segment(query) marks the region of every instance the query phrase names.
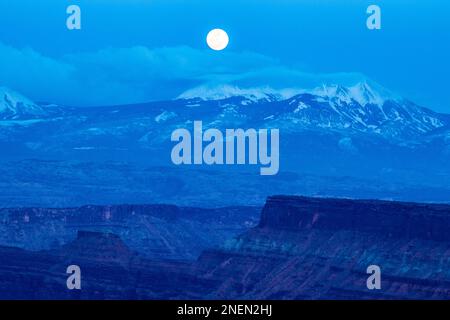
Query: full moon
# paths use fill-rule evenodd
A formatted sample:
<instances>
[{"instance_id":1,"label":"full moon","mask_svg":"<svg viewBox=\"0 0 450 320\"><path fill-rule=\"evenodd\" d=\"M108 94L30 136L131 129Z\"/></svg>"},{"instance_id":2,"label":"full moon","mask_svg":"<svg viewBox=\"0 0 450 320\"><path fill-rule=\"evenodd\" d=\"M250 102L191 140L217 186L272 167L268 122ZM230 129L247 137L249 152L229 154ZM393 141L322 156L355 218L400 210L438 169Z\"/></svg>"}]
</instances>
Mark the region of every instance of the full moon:
<instances>
[{"instance_id":1,"label":"full moon","mask_svg":"<svg viewBox=\"0 0 450 320\"><path fill-rule=\"evenodd\" d=\"M209 47L214 50L219 51L220 51L224 49L228 46L229 40L228 34L223 30L221 29L212 29L208 34L206 40Z\"/></svg>"}]
</instances>

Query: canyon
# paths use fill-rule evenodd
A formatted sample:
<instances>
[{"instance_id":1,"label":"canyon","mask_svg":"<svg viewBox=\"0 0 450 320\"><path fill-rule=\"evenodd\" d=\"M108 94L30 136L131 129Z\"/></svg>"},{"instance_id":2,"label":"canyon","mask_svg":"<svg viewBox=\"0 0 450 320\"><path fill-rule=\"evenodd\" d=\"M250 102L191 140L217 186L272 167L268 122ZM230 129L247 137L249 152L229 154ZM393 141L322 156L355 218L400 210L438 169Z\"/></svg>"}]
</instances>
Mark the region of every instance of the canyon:
<instances>
[{"instance_id":1,"label":"canyon","mask_svg":"<svg viewBox=\"0 0 450 320\"><path fill-rule=\"evenodd\" d=\"M125 243L118 235L108 232L78 230L75 238L58 247L36 251L8 246L0 247L0 294L2 298L18 299L261 299L447 299L450 295L450 237L448 232L450 225L450 206L439 204L425 204L370 200L361 200L283 196L274 196L267 199L258 223L241 229L220 244L204 245L198 258L184 259L143 254L130 247L131 242ZM72 264L79 265L82 271L82 290L67 290L65 269ZM381 267L381 290L370 290L366 287L367 267L375 264ZM152 207L141 207L142 213ZM238 216L247 216L244 209ZM112 212L118 212L117 208L112 207ZM219 219L213 215L210 219Z\"/></svg>"}]
</instances>

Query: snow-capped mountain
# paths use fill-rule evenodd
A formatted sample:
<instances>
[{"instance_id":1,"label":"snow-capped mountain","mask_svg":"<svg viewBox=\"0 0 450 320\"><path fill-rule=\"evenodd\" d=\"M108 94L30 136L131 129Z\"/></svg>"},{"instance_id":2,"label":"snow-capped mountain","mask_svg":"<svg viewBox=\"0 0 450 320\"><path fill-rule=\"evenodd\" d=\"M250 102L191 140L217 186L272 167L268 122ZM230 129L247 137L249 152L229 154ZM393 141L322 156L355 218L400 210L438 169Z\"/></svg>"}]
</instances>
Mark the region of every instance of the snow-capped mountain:
<instances>
[{"instance_id":1,"label":"snow-capped mountain","mask_svg":"<svg viewBox=\"0 0 450 320\"><path fill-rule=\"evenodd\" d=\"M44 119L67 118L66 125L75 119L87 119L94 124L102 118L104 122L89 131L91 133L107 132L113 135L121 134L125 131L133 131L150 126L155 130L169 129L195 120L201 120L210 127L227 128L254 128L275 127L292 134L307 130L338 131L344 134L360 133L377 135L382 137L401 141L414 140L418 137L449 126L449 116L437 113L417 105L392 93L378 85L362 82L349 87L337 85L326 85L309 90L299 89L276 90L269 88L242 89L230 86L221 86L213 88L201 87L187 91L174 101L158 102L133 106L71 109L61 107L49 108L40 106L16 92L5 88L0 88L0 119L12 120L40 118ZM120 128L113 126L115 121L122 123ZM158 141L165 140L159 136Z\"/></svg>"},{"instance_id":2,"label":"snow-capped mountain","mask_svg":"<svg viewBox=\"0 0 450 320\"><path fill-rule=\"evenodd\" d=\"M147 166L167 167L172 165L171 152L174 145L171 135L175 129L182 128L193 131L193 121L199 120L203 121L203 129L216 128L222 131L229 128L255 129L276 128L280 130L280 185L293 177L282 174L307 172L323 176L377 177L387 183L396 179L402 184L407 180L413 183L428 183L439 186L450 187L450 116L434 112L366 83L361 83L350 87L330 85L310 90L297 90L285 95L266 88L255 90L234 88L225 95L205 95L198 98L193 90L191 96L185 95L180 99L132 105L83 108L70 108L59 106L38 106L22 96L3 91L1 95L2 107L0 114L0 149L8 151L0 153L0 161L11 160L36 159L40 161L57 160L70 162L77 161L137 163ZM108 189L113 184L129 187L128 178L130 174L128 165L120 165L119 173L113 174L106 169L98 174L100 178L112 175L111 183L102 180L98 183ZM177 190L184 183L158 173L167 189L163 188L167 194L172 194L175 186ZM37 171L33 164L23 170L20 166L12 165L14 175L20 177L33 177ZM321 194L327 194L329 183L321 183L318 187ZM88 166L75 176L92 177ZM233 180L233 191L235 184L247 182L246 175ZM337 185L354 186L338 179L334 181ZM272 184L264 183L272 194ZM253 188L260 189L262 184L256 183ZM78 169L76 163L71 170Z\"/></svg>"},{"instance_id":3,"label":"snow-capped mountain","mask_svg":"<svg viewBox=\"0 0 450 320\"><path fill-rule=\"evenodd\" d=\"M35 103L29 99L18 93L5 87L0 87L0 119L13 119L34 118L46 115L46 113L43 108Z\"/></svg>"},{"instance_id":4,"label":"snow-capped mountain","mask_svg":"<svg viewBox=\"0 0 450 320\"><path fill-rule=\"evenodd\" d=\"M208 89L204 87L195 89L183 94L181 98L188 99L185 105L208 108L208 113L218 105L216 112L215 124L247 123L248 125L255 123L266 126L282 128L286 131L295 132L306 130L323 130L356 131L380 135L387 138L404 139L414 139L418 136L446 126L449 122L448 117L417 105L392 93L378 85L361 82L349 87L337 85L325 85L310 90L294 89L275 90L270 88L250 89L240 89L236 87L225 86Z\"/></svg>"},{"instance_id":5,"label":"snow-capped mountain","mask_svg":"<svg viewBox=\"0 0 450 320\"><path fill-rule=\"evenodd\" d=\"M217 128L221 130L229 128L278 128L285 140L295 144L299 136L312 134L323 139L323 135L334 136L326 142L351 152L357 150L354 142L363 139L366 146L373 141L398 145L426 145L430 139L446 145L442 150L448 149L448 133L450 129L450 117L416 105L385 90L364 82L349 87L330 85L308 90L290 90L278 91L266 88L260 89L242 89L224 86L209 92L193 90L174 100L134 105L91 108L42 107L14 92L3 89L0 93L1 100L0 119L0 143L14 143L16 150L31 152L41 151L48 155L53 152L60 155L66 152L83 152L104 150L126 155L127 150L154 150L171 147L170 139L172 131L181 127L189 127L193 121L201 120L205 128ZM22 121L22 119L38 119L39 121Z\"/></svg>"},{"instance_id":6,"label":"snow-capped mountain","mask_svg":"<svg viewBox=\"0 0 450 320\"><path fill-rule=\"evenodd\" d=\"M401 100L400 96L394 94L376 83L369 84L366 80L347 87L335 84L327 85L323 84L322 86L310 89L289 88L279 89L275 89L270 87L250 88L242 88L230 85L208 86L206 85L197 87L189 90L181 94L177 99L186 99L184 100L198 99L204 101L215 101L222 100L234 97L241 97L253 102L279 101L288 99L301 94L309 94L331 99L337 99L349 103L353 100L364 106L368 104L382 105L386 100Z\"/></svg>"}]
</instances>

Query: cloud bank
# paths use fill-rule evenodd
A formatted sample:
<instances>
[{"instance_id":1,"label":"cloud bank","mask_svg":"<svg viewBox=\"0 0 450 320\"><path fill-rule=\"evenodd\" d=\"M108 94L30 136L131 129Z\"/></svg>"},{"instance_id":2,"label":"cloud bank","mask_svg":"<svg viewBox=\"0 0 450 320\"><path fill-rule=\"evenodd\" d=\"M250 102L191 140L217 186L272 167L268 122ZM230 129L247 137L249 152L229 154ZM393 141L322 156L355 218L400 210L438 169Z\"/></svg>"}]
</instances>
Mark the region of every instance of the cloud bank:
<instances>
[{"instance_id":1,"label":"cloud bank","mask_svg":"<svg viewBox=\"0 0 450 320\"><path fill-rule=\"evenodd\" d=\"M108 48L95 52L74 53L55 58L46 56L30 48L16 48L0 43L0 85L9 87L26 95L35 100L75 106L88 106L122 104L127 104L176 98L184 92L196 87L211 87L219 85L230 85L242 88L267 87L276 89L293 88L311 88L326 83L334 83L348 86L364 79L363 75L355 73L317 74L305 72L297 68L284 65L276 59L252 52L213 52L209 50L200 50L185 46L150 49L142 46L126 48Z\"/></svg>"}]
</instances>

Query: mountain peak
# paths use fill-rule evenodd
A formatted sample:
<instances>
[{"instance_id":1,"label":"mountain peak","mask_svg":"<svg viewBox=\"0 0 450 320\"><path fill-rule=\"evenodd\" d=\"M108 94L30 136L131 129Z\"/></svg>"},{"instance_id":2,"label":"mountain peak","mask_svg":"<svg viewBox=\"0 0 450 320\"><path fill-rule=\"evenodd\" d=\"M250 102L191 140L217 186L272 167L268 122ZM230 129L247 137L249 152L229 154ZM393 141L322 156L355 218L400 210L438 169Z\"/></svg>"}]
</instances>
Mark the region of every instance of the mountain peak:
<instances>
[{"instance_id":1,"label":"mountain peak","mask_svg":"<svg viewBox=\"0 0 450 320\"><path fill-rule=\"evenodd\" d=\"M0 118L7 119L14 119L33 116L34 117L44 115L45 111L31 100L20 94L8 88L4 87L0 87Z\"/></svg>"},{"instance_id":2,"label":"mountain peak","mask_svg":"<svg viewBox=\"0 0 450 320\"><path fill-rule=\"evenodd\" d=\"M370 84L366 81L365 81L354 84L353 86L345 87L337 84L327 85L324 84L320 87L314 89L308 93L322 97L331 98L336 98L342 101L346 101L347 103L353 100L363 106L370 104L379 106L381 107L386 101L391 100L395 101L400 99L400 97L390 92L381 86L376 84Z\"/></svg>"},{"instance_id":3,"label":"mountain peak","mask_svg":"<svg viewBox=\"0 0 450 320\"><path fill-rule=\"evenodd\" d=\"M269 101L273 101L287 99L295 94L290 94L289 89L283 90L276 90L270 87L256 88L242 88L230 85L221 85L212 87L208 86L201 86L189 90L180 95L177 99L199 99L207 101L210 100L222 100L234 97L241 97L252 102Z\"/></svg>"}]
</instances>

